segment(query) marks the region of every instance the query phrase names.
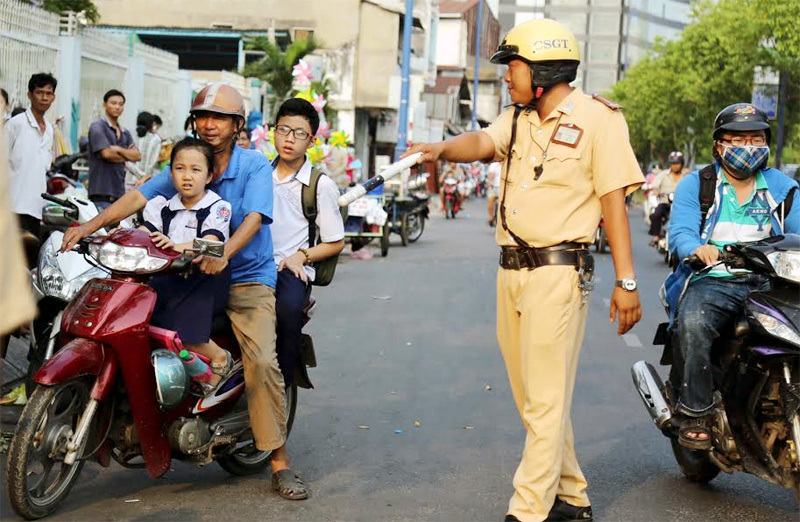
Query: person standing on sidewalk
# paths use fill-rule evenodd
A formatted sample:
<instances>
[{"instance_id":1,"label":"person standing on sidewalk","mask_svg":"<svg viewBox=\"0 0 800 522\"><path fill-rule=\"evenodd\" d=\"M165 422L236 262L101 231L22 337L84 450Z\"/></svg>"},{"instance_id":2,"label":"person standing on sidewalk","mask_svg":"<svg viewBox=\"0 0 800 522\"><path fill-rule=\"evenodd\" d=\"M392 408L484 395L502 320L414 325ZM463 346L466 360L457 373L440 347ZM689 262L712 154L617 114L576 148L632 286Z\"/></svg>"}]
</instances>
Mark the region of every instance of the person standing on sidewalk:
<instances>
[{"instance_id":1,"label":"person standing on sidewalk","mask_svg":"<svg viewBox=\"0 0 800 522\"><path fill-rule=\"evenodd\" d=\"M125 194L125 162L137 162L141 160L141 154L135 145L131 134L119 124L119 119L124 110L125 100L124 94L115 88L105 93L103 99L104 117L92 123L89 128L89 199L94 202L100 212Z\"/></svg>"},{"instance_id":2,"label":"person standing on sidewalk","mask_svg":"<svg viewBox=\"0 0 800 522\"><path fill-rule=\"evenodd\" d=\"M54 159L54 126L44 117L54 101L57 81L51 74L39 73L31 76L28 85L28 97L31 105L29 109L11 118L4 126L7 134L9 167L9 192L12 212L16 214L22 229L38 237L44 201L40 195L47 190L47 181L46 174Z\"/></svg>"},{"instance_id":3,"label":"person standing on sidewalk","mask_svg":"<svg viewBox=\"0 0 800 522\"><path fill-rule=\"evenodd\" d=\"M593 282L593 260L587 247L592 241L602 213L605 220L617 278L610 305L610 321L619 320L618 333L623 335L640 320L641 312L631 252L630 232L624 197L640 186L644 180L630 145L626 123L616 104L597 96L589 96L568 84L575 79L580 58L578 41L566 27L552 20L541 19L520 24L509 32L490 61L508 66L505 78L513 104L490 126L482 131L466 133L442 143L416 145L406 153L423 152L420 162L448 161L503 161L497 242L501 246L500 267L497 277L497 335L515 401L527 433L521 461L513 480L515 490L505 518L506 522L585 521L593 519L584 479L574 450L570 408Z\"/></svg>"}]
</instances>

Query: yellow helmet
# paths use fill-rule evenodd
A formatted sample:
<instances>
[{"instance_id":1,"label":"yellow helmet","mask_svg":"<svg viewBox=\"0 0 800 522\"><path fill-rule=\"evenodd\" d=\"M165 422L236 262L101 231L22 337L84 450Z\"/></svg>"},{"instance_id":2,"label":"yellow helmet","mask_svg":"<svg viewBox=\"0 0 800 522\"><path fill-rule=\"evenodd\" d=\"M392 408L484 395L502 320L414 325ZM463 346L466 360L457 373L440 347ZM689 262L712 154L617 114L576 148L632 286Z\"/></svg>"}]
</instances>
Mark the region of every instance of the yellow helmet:
<instances>
[{"instance_id":1,"label":"yellow helmet","mask_svg":"<svg viewBox=\"0 0 800 522\"><path fill-rule=\"evenodd\" d=\"M508 32L495 54L491 58L491 63L506 64L513 59L521 59L529 63L556 61L569 61L580 62L580 53L578 43L575 37L569 29L561 23L548 19L536 19L517 25Z\"/></svg>"}]
</instances>

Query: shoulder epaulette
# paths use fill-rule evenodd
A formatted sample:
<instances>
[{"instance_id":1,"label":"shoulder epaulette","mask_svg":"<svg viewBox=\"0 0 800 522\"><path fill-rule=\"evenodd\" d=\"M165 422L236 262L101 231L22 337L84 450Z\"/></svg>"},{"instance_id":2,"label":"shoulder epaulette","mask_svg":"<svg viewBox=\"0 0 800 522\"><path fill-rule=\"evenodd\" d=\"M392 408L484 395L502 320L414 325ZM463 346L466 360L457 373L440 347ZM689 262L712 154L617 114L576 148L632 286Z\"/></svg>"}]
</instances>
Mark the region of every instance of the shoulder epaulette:
<instances>
[{"instance_id":1,"label":"shoulder epaulette","mask_svg":"<svg viewBox=\"0 0 800 522\"><path fill-rule=\"evenodd\" d=\"M596 100L603 104L610 109L615 111L622 109L621 105L606 98L598 94L592 94L592 99Z\"/></svg>"}]
</instances>

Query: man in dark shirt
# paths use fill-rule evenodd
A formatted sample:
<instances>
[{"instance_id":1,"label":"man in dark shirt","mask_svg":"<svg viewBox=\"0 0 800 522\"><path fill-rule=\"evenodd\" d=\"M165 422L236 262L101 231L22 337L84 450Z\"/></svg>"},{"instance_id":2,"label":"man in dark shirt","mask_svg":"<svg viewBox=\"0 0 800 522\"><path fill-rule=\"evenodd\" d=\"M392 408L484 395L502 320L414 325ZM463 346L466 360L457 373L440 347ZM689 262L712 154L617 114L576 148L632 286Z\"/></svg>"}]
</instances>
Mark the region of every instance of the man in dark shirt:
<instances>
[{"instance_id":1,"label":"man in dark shirt","mask_svg":"<svg viewBox=\"0 0 800 522\"><path fill-rule=\"evenodd\" d=\"M124 110L125 100L124 94L118 90L112 89L105 93L103 106L106 116L90 124L89 133L89 196L100 212L125 193L125 161L135 162L141 160L141 154L136 148L131 134L120 126L118 120Z\"/></svg>"}]
</instances>

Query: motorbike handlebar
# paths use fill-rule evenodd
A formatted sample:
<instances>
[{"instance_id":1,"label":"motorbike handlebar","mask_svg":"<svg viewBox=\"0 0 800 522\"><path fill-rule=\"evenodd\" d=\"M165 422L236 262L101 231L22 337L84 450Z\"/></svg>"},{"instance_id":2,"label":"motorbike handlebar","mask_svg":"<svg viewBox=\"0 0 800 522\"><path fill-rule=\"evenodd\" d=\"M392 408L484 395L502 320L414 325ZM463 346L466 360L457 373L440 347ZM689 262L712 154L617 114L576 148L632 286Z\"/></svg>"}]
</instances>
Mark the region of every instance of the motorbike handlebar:
<instances>
[{"instance_id":1,"label":"motorbike handlebar","mask_svg":"<svg viewBox=\"0 0 800 522\"><path fill-rule=\"evenodd\" d=\"M339 197L338 201L339 207L345 207L361 197L370 191L381 185L386 181L398 175L405 170L417 164L417 160L422 156L422 152L413 154L390 165L380 174L361 183Z\"/></svg>"},{"instance_id":2,"label":"motorbike handlebar","mask_svg":"<svg viewBox=\"0 0 800 522\"><path fill-rule=\"evenodd\" d=\"M64 200L47 193L41 193L41 197L45 200L51 202L68 209L76 215L79 213L79 210L75 204L69 201Z\"/></svg>"},{"instance_id":3,"label":"motorbike handlebar","mask_svg":"<svg viewBox=\"0 0 800 522\"><path fill-rule=\"evenodd\" d=\"M695 271L703 271L719 264L730 265L736 265L740 264L740 257L733 252L726 250L722 250L719 255L717 262L713 265L708 265L701 259L697 255L693 254L684 259L685 264Z\"/></svg>"}]
</instances>

